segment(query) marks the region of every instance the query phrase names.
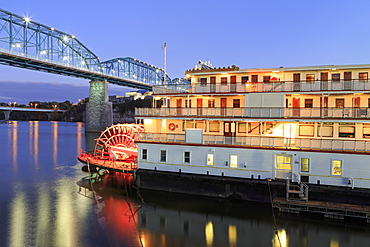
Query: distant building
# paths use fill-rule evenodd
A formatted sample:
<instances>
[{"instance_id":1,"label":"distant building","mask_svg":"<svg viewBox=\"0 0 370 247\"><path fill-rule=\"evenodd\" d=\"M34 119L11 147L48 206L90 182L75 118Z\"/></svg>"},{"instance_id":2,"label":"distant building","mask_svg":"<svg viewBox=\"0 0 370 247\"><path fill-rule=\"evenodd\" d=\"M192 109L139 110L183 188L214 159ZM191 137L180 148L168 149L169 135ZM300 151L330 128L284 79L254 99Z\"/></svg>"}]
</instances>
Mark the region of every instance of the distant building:
<instances>
[{"instance_id":1,"label":"distant building","mask_svg":"<svg viewBox=\"0 0 370 247\"><path fill-rule=\"evenodd\" d=\"M152 92L147 90L139 90L135 91L128 92L123 96L113 95L115 96L109 96L109 101L112 102L113 106L113 123L134 123L135 121L134 116L134 112L131 113L131 112L124 116L121 116L119 112L118 107L116 107L117 104L121 104L131 100L143 99L147 97L151 97Z\"/></svg>"}]
</instances>

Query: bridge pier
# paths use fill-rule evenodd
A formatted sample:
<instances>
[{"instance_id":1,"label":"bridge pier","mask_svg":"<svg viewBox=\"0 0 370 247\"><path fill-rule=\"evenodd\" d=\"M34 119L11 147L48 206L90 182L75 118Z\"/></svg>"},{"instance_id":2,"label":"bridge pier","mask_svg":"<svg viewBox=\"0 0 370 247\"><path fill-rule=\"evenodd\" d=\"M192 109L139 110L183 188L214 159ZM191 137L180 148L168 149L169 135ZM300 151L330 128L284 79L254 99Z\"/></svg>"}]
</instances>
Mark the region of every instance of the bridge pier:
<instances>
[{"instance_id":1,"label":"bridge pier","mask_svg":"<svg viewBox=\"0 0 370 247\"><path fill-rule=\"evenodd\" d=\"M3 112L5 116L5 120L8 121L9 121L9 117L10 117L11 110L8 111L4 110L3 111Z\"/></svg>"},{"instance_id":2,"label":"bridge pier","mask_svg":"<svg viewBox=\"0 0 370 247\"><path fill-rule=\"evenodd\" d=\"M89 101L86 106L86 113L85 132L101 132L107 127L111 126L113 122L113 115L112 104L108 98L108 85L107 81L90 81L90 92Z\"/></svg>"}]
</instances>

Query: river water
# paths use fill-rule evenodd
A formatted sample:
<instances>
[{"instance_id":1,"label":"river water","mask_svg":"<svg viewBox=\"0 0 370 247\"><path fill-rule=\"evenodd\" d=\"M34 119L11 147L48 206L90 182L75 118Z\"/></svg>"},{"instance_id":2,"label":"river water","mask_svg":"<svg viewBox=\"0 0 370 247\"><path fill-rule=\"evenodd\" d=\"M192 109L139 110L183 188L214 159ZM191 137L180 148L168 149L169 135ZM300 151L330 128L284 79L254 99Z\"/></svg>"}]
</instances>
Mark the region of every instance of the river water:
<instances>
[{"instance_id":1,"label":"river water","mask_svg":"<svg viewBox=\"0 0 370 247\"><path fill-rule=\"evenodd\" d=\"M82 165L76 159L80 149L92 149L94 136L85 137L83 123L15 121L10 124L0 124L0 155L1 159L0 196L0 246L126 246L167 247L227 246L296 247L321 246L334 247L357 246L370 246L369 226L356 222L328 221L318 218L273 214L270 206L265 204L208 198L140 190L136 188L132 177L120 174L96 175L91 176L81 170Z\"/></svg>"}]
</instances>

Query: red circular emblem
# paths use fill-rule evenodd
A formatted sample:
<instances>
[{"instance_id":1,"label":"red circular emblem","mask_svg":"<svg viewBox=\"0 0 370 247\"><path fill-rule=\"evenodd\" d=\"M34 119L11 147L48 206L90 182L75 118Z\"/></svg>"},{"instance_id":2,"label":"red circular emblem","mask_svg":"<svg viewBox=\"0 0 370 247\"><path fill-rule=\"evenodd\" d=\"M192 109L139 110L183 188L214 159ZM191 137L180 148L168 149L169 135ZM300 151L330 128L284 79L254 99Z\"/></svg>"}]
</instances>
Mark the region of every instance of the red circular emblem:
<instances>
[{"instance_id":1,"label":"red circular emblem","mask_svg":"<svg viewBox=\"0 0 370 247\"><path fill-rule=\"evenodd\" d=\"M176 127L174 123L169 123L168 127L170 131L171 129L171 131L175 130L175 126Z\"/></svg>"}]
</instances>

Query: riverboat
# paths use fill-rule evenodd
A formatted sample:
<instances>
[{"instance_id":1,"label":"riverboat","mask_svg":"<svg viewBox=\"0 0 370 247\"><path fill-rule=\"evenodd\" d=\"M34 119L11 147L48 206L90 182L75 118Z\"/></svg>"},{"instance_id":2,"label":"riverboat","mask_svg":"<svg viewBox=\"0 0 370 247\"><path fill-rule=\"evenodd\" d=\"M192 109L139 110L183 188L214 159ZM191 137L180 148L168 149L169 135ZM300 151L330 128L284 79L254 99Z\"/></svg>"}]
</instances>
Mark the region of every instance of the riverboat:
<instances>
[{"instance_id":1,"label":"riverboat","mask_svg":"<svg viewBox=\"0 0 370 247\"><path fill-rule=\"evenodd\" d=\"M83 163L93 167L93 169L106 169L122 171L133 171L137 169L137 146L134 141L135 138L138 139L137 135L144 130L142 125L128 124L116 124L105 129L96 140L95 147L93 152L88 152L80 150L78 160Z\"/></svg>"},{"instance_id":2,"label":"riverboat","mask_svg":"<svg viewBox=\"0 0 370 247\"><path fill-rule=\"evenodd\" d=\"M370 150L370 82L368 76L370 69L370 64L352 65L336 65L250 69L241 69L235 66L220 68L215 68L208 64L201 62L195 68L184 72L189 80L188 84L170 84L153 87L153 108L139 108L135 110L136 121L142 123L145 130L138 141L138 164L140 170L249 179L284 181L351 188L370 188L369 154Z\"/></svg>"}]
</instances>

